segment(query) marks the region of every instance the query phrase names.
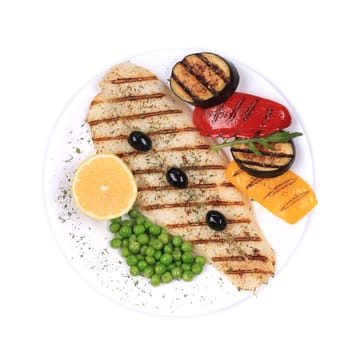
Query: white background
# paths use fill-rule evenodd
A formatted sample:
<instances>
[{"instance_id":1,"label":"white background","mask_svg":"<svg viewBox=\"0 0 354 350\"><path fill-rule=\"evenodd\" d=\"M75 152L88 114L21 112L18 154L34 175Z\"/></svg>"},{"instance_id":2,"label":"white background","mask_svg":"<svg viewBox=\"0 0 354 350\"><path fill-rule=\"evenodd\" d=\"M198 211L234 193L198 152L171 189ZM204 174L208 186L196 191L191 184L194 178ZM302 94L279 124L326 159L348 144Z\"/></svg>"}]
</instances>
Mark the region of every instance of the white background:
<instances>
[{"instance_id":1,"label":"white background","mask_svg":"<svg viewBox=\"0 0 354 350\"><path fill-rule=\"evenodd\" d=\"M190 1L50 1L2 1L0 7L1 170L0 287L0 349L116 349L122 347L156 349L198 348L283 349L318 349L322 348L353 349L353 272L352 247L353 177L350 169L354 150L351 138L354 129L353 96L353 13L350 1ZM318 206L313 212L305 235L293 257L274 282L255 298L229 309L201 317L181 318L166 318L146 315L121 307L95 291L71 268L56 243L47 220L43 200L43 170L46 147L56 122L71 97L86 81L122 57L151 50L182 47L204 47L217 52L231 53L273 81L288 97L300 115L310 138L314 160Z\"/></svg>"}]
</instances>

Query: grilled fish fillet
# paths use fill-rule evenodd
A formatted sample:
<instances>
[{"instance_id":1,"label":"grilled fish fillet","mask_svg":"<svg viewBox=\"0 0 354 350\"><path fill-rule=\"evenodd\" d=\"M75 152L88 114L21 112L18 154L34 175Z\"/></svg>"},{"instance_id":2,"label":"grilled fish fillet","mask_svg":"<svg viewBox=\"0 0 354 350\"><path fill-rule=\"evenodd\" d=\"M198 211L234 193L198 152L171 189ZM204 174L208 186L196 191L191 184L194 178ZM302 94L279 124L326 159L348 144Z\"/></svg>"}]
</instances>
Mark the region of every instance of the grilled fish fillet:
<instances>
[{"instance_id":1,"label":"grilled fish fillet","mask_svg":"<svg viewBox=\"0 0 354 350\"><path fill-rule=\"evenodd\" d=\"M225 179L225 169L229 161L220 153L210 150L211 140L201 136L194 126L190 109L171 94L167 86L148 70L128 62L114 66L104 77L100 83L101 92L95 97L90 105L87 117L96 151L114 153L126 162L135 176L138 187L136 206L147 218L164 227L173 235L178 235L193 243L196 254L203 255L217 270L226 275L239 290L255 290L262 284L267 283L270 277L274 276L275 266L275 254L255 221L249 200ZM152 141L152 149L147 152L140 152L131 147L127 141L129 134L137 130L149 135ZM173 166L182 169L188 177L188 189L177 189L169 185L166 179L166 171ZM228 224L223 231L214 231L206 225L206 213L212 209L222 212L227 219Z\"/></svg>"}]
</instances>

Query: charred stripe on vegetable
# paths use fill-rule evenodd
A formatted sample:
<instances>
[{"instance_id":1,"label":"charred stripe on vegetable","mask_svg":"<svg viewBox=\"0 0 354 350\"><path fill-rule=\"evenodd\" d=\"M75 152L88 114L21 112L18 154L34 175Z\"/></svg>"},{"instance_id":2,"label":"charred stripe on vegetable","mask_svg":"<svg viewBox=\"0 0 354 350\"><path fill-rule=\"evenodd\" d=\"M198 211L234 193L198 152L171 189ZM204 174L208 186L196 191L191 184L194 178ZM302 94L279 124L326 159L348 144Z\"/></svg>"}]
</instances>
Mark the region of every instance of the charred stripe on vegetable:
<instances>
[{"instance_id":1,"label":"charred stripe on vegetable","mask_svg":"<svg viewBox=\"0 0 354 350\"><path fill-rule=\"evenodd\" d=\"M243 121L247 121L247 120L254 109L259 100L257 98L252 101L251 102L248 106L246 110L243 114L243 118L242 119Z\"/></svg>"},{"instance_id":2,"label":"charred stripe on vegetable","mask_svg":"<svg viewBox=\"0 0 354 350\"><path fill-rule=\"evenodd\" d=\"M229 78L230 77L225 75L225 71L221 69L220 68L220 67L212 62L202 53L198 53L195 55L209 67L221 78L226 82L227 82Z\"/></svg>"},{"instance_id":3,"label":"charred stripe on vegetable","mask_svg":"<svg viewBox=\"0 0 354 350\"><path fill-rule=\"evenodd\" d=\"M210 91L211 94L215 95L217 92L217 90L212 86L211 86L205 78L194 71L193 66L189 65L186 61L187 60L183 60L181 63L185 69L199 81L206 89ZM193 100L195 98L199 98L196 96L192 96Z\"/></svg>"},{"instance_id":4,"label":"charred stripe on vegetable","mask_svg":"<svg viewBox=\"0 0 354 350\"><path fill-rule=\"evenodd\" d=\"M272 196L276 194L281 191L283 191L285 188L290 186L295 183L297 179L295 178L291 178L293 179L288 179L281 183L277 185L269 192L263 197L263 199L267 199L267 198Z\"/></svg>"}]
</instances>

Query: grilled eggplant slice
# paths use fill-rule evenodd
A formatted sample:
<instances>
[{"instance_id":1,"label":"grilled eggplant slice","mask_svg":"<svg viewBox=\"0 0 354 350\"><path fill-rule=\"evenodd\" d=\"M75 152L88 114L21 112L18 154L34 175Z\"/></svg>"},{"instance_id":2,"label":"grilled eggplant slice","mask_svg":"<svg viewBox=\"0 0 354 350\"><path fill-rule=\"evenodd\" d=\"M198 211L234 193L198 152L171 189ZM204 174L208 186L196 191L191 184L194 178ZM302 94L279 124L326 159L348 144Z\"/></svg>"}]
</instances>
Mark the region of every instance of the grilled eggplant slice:
<instances>
[{"instance_id":1,"label":"grilled eggplant slice","mask_svg":"<svg viewBox=\"0 0 354 350\"><path fill-rule=\"evenodd\" d=\"M295 147L293 141L291 140L288 142L270 143L272 149L266 147L259 144L254 145L260 153L258 154L254 153L247 144L242 144L232 147L231 148L231 152L234 159L241 169L248 173L249 175L262 178L269 178L279 176L281 175L289 169L293 163L295 158Z\"/></svg>"},{"instance_id":2,"label":"grilled eggplant slice","mask_svg":"<svg viewBox=\"0 0 354 350\"><path fill-rule=\"evenodd\" d=\"M184 57L182 61L176 63L172 70L170 81L171 89L176 96L189 103L199 107L206 108L222 103L234 93L239 83L239 74L235 66L217 54L206 52L201 52L188 55Z\"/></svg>"}]
</instances>

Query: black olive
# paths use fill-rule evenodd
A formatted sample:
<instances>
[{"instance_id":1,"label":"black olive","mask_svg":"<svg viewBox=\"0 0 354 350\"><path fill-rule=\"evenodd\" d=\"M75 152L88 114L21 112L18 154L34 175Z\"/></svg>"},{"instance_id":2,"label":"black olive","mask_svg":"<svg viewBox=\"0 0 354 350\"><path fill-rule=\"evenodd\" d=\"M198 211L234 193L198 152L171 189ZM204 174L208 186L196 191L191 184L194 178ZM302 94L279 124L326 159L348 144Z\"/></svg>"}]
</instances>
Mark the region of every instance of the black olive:
<instances>
[{"instance_id":1,"label":"black olive","mask_svg":"<svg viewBox=\"0 0 354 350\"><path fill-rule=\"evenodd\" d=\"M220 231L224 230L227 224L227 221L224 215L218 211L214 210L211 210L207 212L206 217L206 221L208 226L212 229L216 231Z\"/></svg>"},{"instance_id":2,"label":"black olive","mask_svg":"<svg viewBox=\"0 0 354 350\"><path fill-rule=\"evenodd\" d=\"M168 170L166 174L167 181L168 181L170 185L180 189L183 189L188 187L188 180L187 176L181 169L174 167Z\"/></svg>"},{"instance_id":3,"label":"black olive","mask_svg":"<svg viewBox=\"0 0 354 350\"><path fill-rule=\"evenodd\" d=\"M152 144L151 140L148 135L147 135L142 132L138 131L132 131L128 138L128 143L134 148L139 151L141 151L146 152L150 150L152 146Z\"/></svg>"}]
</instances>

